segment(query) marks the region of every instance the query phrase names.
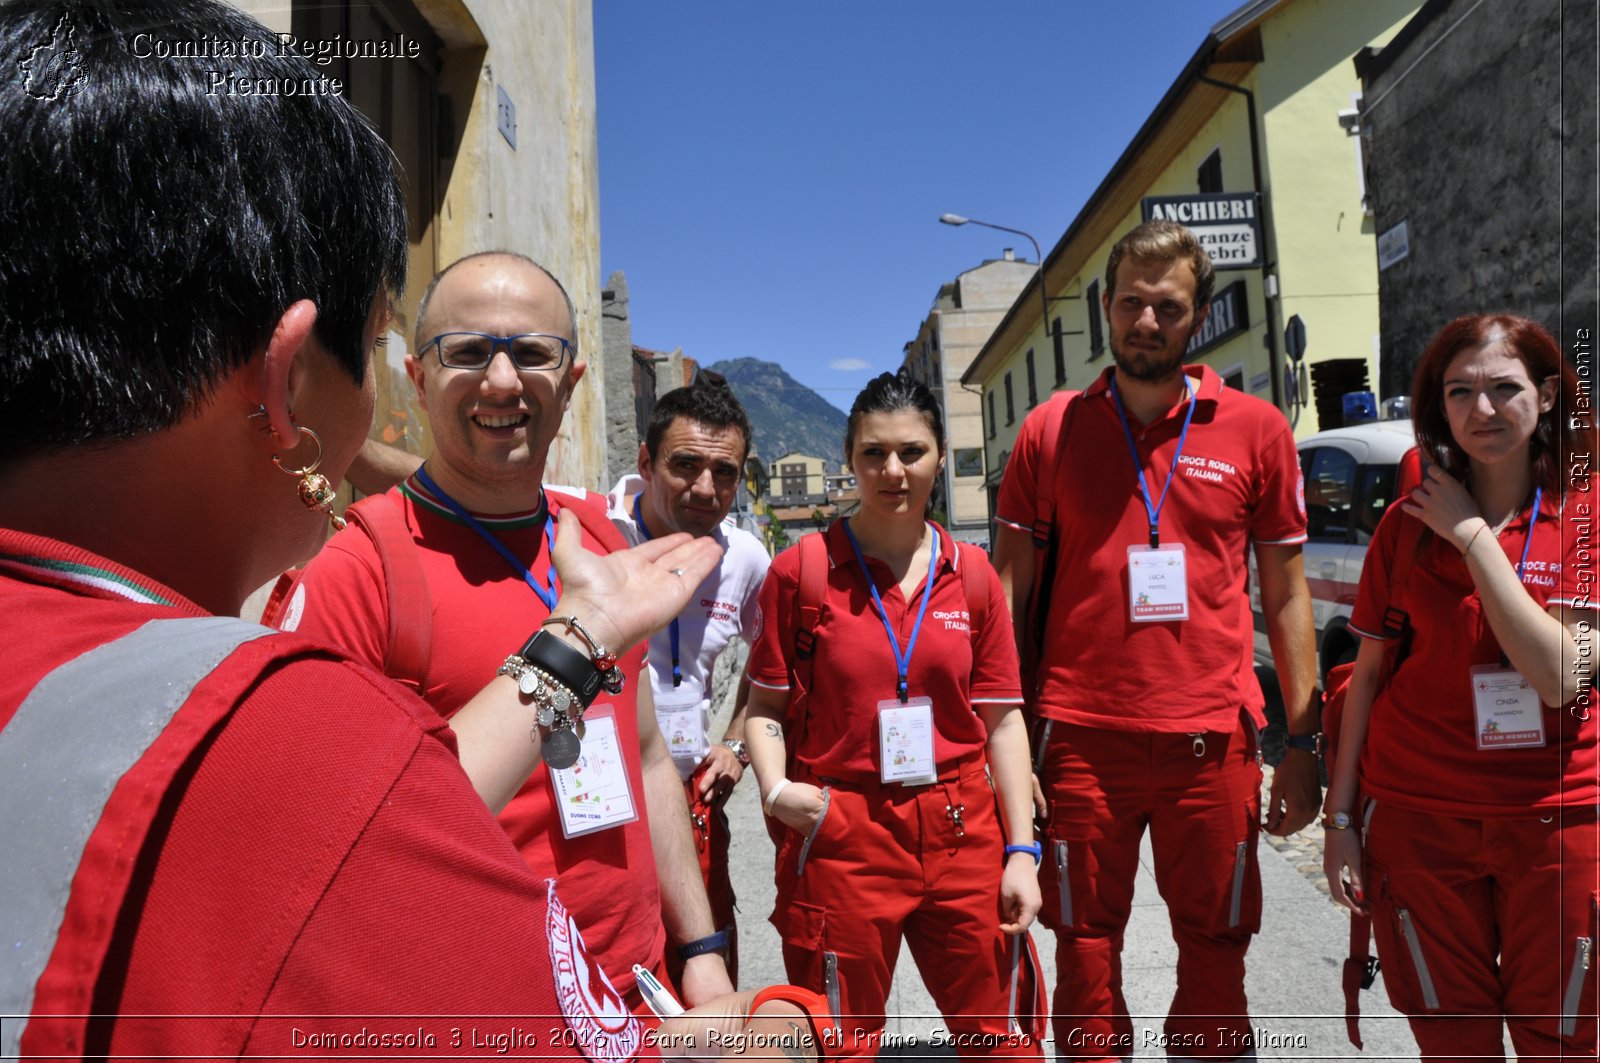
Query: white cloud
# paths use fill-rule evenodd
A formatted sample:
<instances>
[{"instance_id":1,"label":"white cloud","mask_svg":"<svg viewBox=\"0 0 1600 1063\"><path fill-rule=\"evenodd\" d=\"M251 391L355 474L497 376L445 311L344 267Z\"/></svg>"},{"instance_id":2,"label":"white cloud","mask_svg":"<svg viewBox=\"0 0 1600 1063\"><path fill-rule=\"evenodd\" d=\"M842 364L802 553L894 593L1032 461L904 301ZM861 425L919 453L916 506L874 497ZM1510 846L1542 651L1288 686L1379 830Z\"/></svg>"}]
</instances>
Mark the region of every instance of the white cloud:
<instances>
[{"instance_id":1,"label":"white cloud","mask_svg":"<svg viewBox=\"0 0 1600 1063\"><path fill-rule=\"evenodd\" d=\"M870 368L869 363L860 359L835 359L829 363L829 368L836 371L853 372L863 371Z\"/></svg>"}]
</instances>

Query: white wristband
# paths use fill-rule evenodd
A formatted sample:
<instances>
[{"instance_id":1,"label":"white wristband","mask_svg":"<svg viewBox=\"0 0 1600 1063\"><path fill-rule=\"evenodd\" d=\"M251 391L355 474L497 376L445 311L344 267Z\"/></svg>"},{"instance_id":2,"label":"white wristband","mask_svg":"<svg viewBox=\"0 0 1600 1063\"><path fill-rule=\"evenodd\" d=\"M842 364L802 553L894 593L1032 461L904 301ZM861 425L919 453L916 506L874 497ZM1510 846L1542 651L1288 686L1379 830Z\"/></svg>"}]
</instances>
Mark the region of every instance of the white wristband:
<instances>
[{"instance_id":1,"label":"white wristband","mask_svg":"<svg viewBox=\"0 0 1600 1063\"><path fill-rule=\"evenodd\" d=\"M764 802L764 811L767 816L771 816L774 804L780 793L789 785L791 780L786 777L777 781L770 790Z\"/></svg>"}]
</instances>

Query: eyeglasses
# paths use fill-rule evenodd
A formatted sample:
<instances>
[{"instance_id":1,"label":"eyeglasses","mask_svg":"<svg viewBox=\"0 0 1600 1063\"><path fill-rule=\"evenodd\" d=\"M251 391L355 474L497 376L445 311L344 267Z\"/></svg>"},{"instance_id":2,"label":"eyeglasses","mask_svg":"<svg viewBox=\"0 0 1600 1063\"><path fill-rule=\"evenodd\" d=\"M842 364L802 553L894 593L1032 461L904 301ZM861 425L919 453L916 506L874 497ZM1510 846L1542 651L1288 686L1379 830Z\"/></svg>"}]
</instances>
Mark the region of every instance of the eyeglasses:
<instances>
[{"instance_id":1,"label":"eyeglasses","mask_svg":"<svg viewBox=\"0 0 1600 1063\"><path fill-rule=\"evenodd\" d=\"M424 352L430 347L436 347L442 365L452 369L479 370L489 367L497 350L505 349L516 369L523 371L552 371L560 369L571 353L572 345L567 339L557 336L533 333L501 336L486 333L461 331L440 334L424 345Z\"/></svg>"}]
</instances>

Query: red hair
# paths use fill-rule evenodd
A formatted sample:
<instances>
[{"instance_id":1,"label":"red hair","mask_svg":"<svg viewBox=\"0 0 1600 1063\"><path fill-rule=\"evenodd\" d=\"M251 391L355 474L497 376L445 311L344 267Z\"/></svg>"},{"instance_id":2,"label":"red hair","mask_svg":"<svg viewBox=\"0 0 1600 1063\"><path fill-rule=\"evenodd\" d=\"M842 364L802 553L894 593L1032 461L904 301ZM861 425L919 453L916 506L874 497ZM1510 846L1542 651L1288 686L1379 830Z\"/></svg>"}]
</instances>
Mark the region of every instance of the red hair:
<instances>
[{"instance_id":1,"label":"red hair","mask_svg":"<svg viewBox=\"0 0 1600 1063\"><path fill-rule=\"evenodd\" d=\"M1558 381L1557 396L1551 409L1541 414L1530 442L1530 460L1535 482L1554 498L1562 496L1573 455L1580 451L1577 425L1578 379L1572 364L1563 357L1559 346L1545 327L1525 317L1505 313L1460 316L1443 327L1428 345L1414 374L1412 406L1414 427L1419 447L1430 460L1441 459L1446 470L1457 476L1468 467L1467 456L1452 436L1444 406L1443 380L1446 369L1461 351L1497 341L1522 362L1536 387L1552 377Z\"/></svg>"}]
</instances>

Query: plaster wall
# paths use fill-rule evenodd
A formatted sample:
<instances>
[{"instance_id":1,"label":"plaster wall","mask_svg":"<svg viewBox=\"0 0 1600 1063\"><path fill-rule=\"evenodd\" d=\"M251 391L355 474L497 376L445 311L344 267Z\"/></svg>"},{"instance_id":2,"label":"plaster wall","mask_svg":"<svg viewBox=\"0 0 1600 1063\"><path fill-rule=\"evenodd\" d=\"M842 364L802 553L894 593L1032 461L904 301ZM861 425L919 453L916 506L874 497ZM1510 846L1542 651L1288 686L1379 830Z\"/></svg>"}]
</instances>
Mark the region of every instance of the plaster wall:
<instances>
[{"instance_id":1,"label":"plaster wall","mask_svg":"<svg viewBox=\"0 0 1600 1063\"><path fill-rule=\"evenodd\" d=\"M416 305L433 272L470 253L494 249L514 250L539 261L564 283L576 306L575 336L581 360L600 351L599 225L592 17L591 0L541 0L536 5L503 0L416 0L414 7L443 45L442 65L434 86L449 116L449 153L437 160L435 203L425 205L421 230L412 234L411 275L392 327L384 362L377 367L378 403L372 435L420 455L432 452L426 420L404 371L404 358L413 348ZM597 373L579 384L545 470L545 480L598 488L606 472L605 393ZM289 32L293 8L279 0L243 0L240 6L276 31ZM497 129L497 88L504 89L516 110L516 147ZM417 194L415 175L408 175L408 194Z\"/></svg>"}]
</instances>

